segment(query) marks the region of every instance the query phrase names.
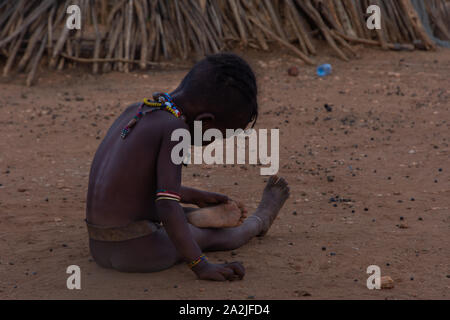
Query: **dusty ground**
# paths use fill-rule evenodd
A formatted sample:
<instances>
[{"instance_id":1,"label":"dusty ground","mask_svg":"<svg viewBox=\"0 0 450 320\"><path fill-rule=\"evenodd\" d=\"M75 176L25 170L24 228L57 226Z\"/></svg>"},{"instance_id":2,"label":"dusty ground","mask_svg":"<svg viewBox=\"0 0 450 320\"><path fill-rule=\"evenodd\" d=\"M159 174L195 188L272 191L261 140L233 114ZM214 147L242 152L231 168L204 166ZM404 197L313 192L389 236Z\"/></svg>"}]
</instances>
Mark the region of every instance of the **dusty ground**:
<instances>
[{"instance_id":1,"label":"dusty ground","mask_svg":"<svg viewBox=\"0 0 450 320\"><path fill-rule=\"evenodd\" d=\"M322 55L318 62L332 62L334 74L324 79L316 78L313 68L304 66L286 52L266 55L247 54L259 78L261 114L257 128L281 128L280 173L290 182L292 195L268 235L262 240L256 239L237 251L208 254L213 262L241 260L248 270L244 281L229 283L199 282L184 264L156 274L125 274L100 268L90 259L84 217L85 199L90 161L107 128L126 106L156 91L173 89L187 70L152 71L148 73L110 74L94 77L77 69L64 73L42 73L38 85L31 88L24 87L24 76L0 80L0 298L95 298L168 299L172 298L219 299L344 299L450 299L450 168L449 164L450 116L449 89L450 51L399 53L360 49L363 59L347 63ZM184 172L184 182L189 185L211 189L244 200L251 209L256 207L266 178L259 176L259 168L251 166L204 167L191 165ZM370 265L380 265L382 275L390 275L395 281L395 289L368 291L366 268ZM66 267L73 264L80 265L82 273L82 291L66 289ZM294 78L287 75L287 67L299 65L300 75ZM324 108L324 104L331 105L331 113Z\"/></svg>"}]
</instances>

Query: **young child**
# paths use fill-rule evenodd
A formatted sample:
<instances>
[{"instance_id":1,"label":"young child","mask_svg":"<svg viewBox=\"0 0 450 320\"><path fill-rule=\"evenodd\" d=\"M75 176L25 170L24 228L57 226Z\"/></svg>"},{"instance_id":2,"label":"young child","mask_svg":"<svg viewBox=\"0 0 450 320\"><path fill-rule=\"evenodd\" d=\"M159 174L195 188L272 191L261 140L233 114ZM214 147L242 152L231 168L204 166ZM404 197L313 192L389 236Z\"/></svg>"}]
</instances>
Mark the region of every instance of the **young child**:
<instances>
[{"instance_id":1,"label":"young child","mask_svg":"<svg viewBox=\"0 0 450 320\"><path fill-rule=\"evenodd\" d=\"M289 195L289 189L285 180L274 176L270 178L263 192L262 199L256 211L246 219L246 209L241 203L233 201L224 195L181 186L181 165L175 165L171 159L171 150L179 142L171 140L172 131L181 128L189 130L193 138L194 121L202 121L202 129L218 128L225 136L225 129L246 128L249 123L255 122L258 114L256 80L253 72L247 63L237 55L224 53L209 56L195 65L172 94L154 94L153 102L146 99L141 103L130 105L113 124L97 151L91 167L87 200L87 221L92 256L100 266L126 272L152 272L166 269L184 260L199 279L224 281L242 279L245 273L244 267L239 263L217 264L210 263L202 252L235 249L245 244L252 238L266 233ZM183 208L180 203L196 205L202 209Z\"/></svg>"}]
</instances>

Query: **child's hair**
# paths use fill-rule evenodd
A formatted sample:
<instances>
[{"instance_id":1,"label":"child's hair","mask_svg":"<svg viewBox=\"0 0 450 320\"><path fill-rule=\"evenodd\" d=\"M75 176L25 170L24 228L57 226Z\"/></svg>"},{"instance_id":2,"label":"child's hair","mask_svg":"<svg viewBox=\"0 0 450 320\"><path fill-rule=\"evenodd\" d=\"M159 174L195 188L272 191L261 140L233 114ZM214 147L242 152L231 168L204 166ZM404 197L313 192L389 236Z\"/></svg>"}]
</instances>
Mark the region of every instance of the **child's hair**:
<instances>
[{"instance_id":1,"label":"child's hair","mask_svg":"<svg viewBox=\"0 0 450 320\"><path fill-rule=\"evenodd\" d=\"M256 122L258 115L257 90L256 78L249 64L236 54L228 53L220 53L218 54L210 55L196 64L183 80L180 87L192 100L204 106L214 106L215 112L220 114L229 118L230 113L247 113L249 117L248 123L253 122L252 127Z\"/></svg>"}]
</instances>

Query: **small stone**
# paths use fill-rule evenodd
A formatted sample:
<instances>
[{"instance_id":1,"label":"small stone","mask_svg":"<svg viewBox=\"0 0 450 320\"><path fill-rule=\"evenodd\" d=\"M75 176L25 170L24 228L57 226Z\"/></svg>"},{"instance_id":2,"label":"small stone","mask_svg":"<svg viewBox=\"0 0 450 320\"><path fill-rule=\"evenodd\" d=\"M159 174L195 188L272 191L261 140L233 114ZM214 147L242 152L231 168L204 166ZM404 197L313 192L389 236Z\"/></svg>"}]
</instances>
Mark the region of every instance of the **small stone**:
<instances>
[{"instance_id":1,"label":"small stone","mask_svg":"<svg viewBox=\"0 0 450 320\"><path fill-rule=\"evenodd\" d=\"M335 177L333 176L327 176L327 181L330 182L334 182Z\"/></svg>"},{"instance_id":2,"label":"small stone","mask_svg":"<svg viewBox=\"0 0 450 320\"><path fill-rule=\"evenodd\" d=\"M296 290L295 292L297 296L302 296L307 297L305 296L310 296L312 295L308 292L304 290Z\"/></svg>"},{"instance_id":3,"label":"small stone","mask_svg":"<svg viewBox=\"0 0 450 320\"><path fill-rule=\"evenodd\" d=\"M327 104L325 104L324 107L325 108L327 112L332 112L333 111L332 106L331 106Z\"/></svg>"},{"instance_id":4,"label":"small stone","mask_svg":"<svg viewBox=\"0 0 450 320\"><path fill-rule=\"evenodd\" d=\"M288 75L293 77L297 77L299 75L299 71L297 67L293 66L289 68L288 71Z\"/></svg>"},{"instance_id":5,"label":"small stone","mask_svg":"<svg viewBox=\"0 0 450 320\"><path fill-rule=\"evenodd\" d=\"M322 248L322 251L326 251L326 247L324 245Z\"/></svg>"},{"instance_id":6,"label":"small stone","mask_svg":"<svg viewBox=\"0 0 450 320\"><path fill-rule=\"evenodd\" d=\"M247 299L253 299L251 300L255 299L255 296L254 295L251 295L247 296Z\"/></svg>"},{"instance_id":7,"label":"small stone","mask_svg":"<svg viewBox=\"0 0 450 320\"><path fill-rule=\"evenodd\" d=\"M388 72L388 76L398 78L400 78L401 74L396 72Z\"/></svg>"},{"instance_id":8,"label":"small stone","mask_svg":"<svg viewBox=\"0 0 450 320\"><path fill-rule=\"evenodd\" d=\"M298 212L294 211L291 213L295 216L298 214L296 213Z\"/></svg>"},{"instance_id":9,"label":"small stone","mask_svg":"<svg viewBox=\"0 0 450 320\"><path fill-rule=\"evenodd\" d=\"M381 285L381 289L390 289L394 288L394 282L392 278L388 276L384 276L380 278Z\"/></svg>"}]
</instances>

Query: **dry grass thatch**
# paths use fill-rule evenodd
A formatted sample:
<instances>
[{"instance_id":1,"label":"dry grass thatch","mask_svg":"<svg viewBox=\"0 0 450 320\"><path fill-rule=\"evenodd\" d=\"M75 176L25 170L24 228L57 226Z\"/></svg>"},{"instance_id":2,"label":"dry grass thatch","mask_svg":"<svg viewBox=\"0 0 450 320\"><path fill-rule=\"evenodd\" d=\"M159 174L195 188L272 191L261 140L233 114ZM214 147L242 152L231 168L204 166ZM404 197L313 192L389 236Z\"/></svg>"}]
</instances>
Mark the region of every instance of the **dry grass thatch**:
<instances>
[{"instance_id":1,"label":"dry grass thatch","mask_svg":"<svg viewBox=\"0 0 450 320\"><path fill-rule=\"evenodd\" d=\"M410 0L115 0L6 0L0 3L0 54L7 59L2 73L6 77L12 70L28 73L26 85L32 85L39 62L44 61L52 68L62 69L68 65L83 63L91 63L93 73L115 70L127 72L136 67L144 69L154 65L163 65L162 60L197 58L231 48L237 44L267 51L273 41L287 48L308 64L314 64L313 56L317 53L312 38L318 37L324 40L342 60L348 60L357 55L350 44L357 43L395 50L434 49L435 45ZM426 0L425 6L434 34L447 41L450 37L450 16L447 0ZM366 8L372 4L378 4L382 11L382 30L369 30L366 26ZM66 26L67 7L74 4L81 8L82 30L68 30Z\"/></svg>"}]
</instances>

